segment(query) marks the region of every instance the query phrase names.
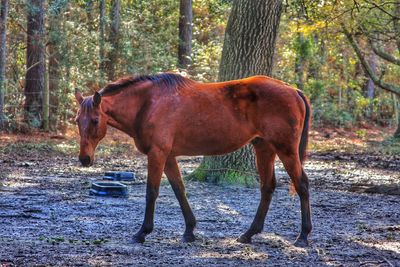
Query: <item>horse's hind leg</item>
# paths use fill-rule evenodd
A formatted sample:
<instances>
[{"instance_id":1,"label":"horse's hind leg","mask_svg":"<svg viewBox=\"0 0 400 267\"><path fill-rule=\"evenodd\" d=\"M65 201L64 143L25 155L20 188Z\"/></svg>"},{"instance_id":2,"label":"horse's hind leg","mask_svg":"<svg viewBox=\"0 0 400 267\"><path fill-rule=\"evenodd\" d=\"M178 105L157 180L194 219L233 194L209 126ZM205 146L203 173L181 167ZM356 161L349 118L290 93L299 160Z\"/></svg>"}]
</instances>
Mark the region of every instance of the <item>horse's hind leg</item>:
<instances>
[{"instance_id":1,"label":"horse's hind leg","mask_svg":"<svg viewBox=\"0 0 400 267\"><path fill-rule=\"evenodd\" d=\"M253 144L255 149L256 155L256 159L257 167L260 177L260 181L261 199L254 219L250 227L243 235L239 237L238 241L242 243L250 243L252 236L259 233L263 230L265 218L271 201L272 195L275 189L276 185L276 181L274 169L274 163L276 155L272 146L262 140L258 140Z\"/></svg>"},{"instance_id":2,"label":"horse's hind leg","mask_svg":"<svg viewBox=\"0 0 400 267\"><path fill-rule=\"evenodd\" d=\"M312 229L311 216L309 196L309 185L308 178L302 167L297 149L292 149L292 153L278 153L278 155L281 160L293 183L297 193L299 195L301 204L301 218L302 216L301 232L294 244L300 247L304 247L308 245L308 240L307 238Z\"/></svg>"},{"instance_id":3,"label":"horse's hind leg","mask_svg":"<svg viewBox=\"0 0 400 267\"><path fill-rule=\"evenodd\" d=\"M179 203L184 217L186 229L183 236L183 242L192 242L196 239L193 233L196 223L196 220L194 215L187 200L185 192L185 188L177 162L175 157L169 157L167 160L164 171L167 176L172 188Z\"/></svg>"}]
</instances>

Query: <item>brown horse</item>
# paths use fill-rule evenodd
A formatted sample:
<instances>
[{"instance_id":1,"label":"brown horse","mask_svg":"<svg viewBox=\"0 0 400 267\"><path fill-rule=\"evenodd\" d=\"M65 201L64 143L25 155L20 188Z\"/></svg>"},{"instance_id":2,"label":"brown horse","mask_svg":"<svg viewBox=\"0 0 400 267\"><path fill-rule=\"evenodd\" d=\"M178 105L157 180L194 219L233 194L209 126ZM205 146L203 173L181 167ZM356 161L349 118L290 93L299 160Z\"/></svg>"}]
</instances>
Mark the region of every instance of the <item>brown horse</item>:
<instances>
[{"instance_id":1,"label":"brown horse","mask_svg":"<svg viewBox=\"0 0 400 267\"><path fill-rule=\"evenodd\" d=\"M176 74L166 73L150 76L126 77L109 84L92 96L83 98L80 92L76 90L76 98L81 107L76 118L81 138L79 159L84 166L92 165L94 158L94 152L98 143L106 134L107 124L128 134L134 139L137 149L148 156L148 171L145 216L141 227L134 237L134 242L145 242L145 236L153 230L153 223L155 203L158 196L162 173L165 172L181 207L186 225L183 240L189 242L195 239L193 232L196 224L196 220L185 195L185 189L176 159L180 155L218 155L232 152L251 142L254 147L260 179L261 198L255 218L250 227L237 241L246 243L251 242L252 236L262 231L265 219L276 184L274 169L274 159L278 155L289 175L300 198L302 223L301 232L294 245L304 246L308 244L307 237L311 230L311 220L308 185L308 178L303 169L302 165L306 152L310 114L310 107L308 101L301 91L295 89L278 80L263 76L256 76L244 79L217 83L199 83Z\"/></svg>"}]
</instances>

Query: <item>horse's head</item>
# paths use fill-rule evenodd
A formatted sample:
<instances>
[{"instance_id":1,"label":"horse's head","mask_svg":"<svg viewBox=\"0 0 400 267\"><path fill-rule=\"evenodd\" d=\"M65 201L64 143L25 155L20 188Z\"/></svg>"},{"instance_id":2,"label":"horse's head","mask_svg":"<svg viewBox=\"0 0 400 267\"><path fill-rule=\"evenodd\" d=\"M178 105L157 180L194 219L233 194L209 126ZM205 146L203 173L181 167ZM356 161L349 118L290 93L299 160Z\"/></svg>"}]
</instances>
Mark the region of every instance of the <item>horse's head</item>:
<instances>
[{"instance_id":1,"label":"horse's head","mask_svg":"<svg viewBox=\"0 0 400 267\"><path fill-rule=\"evenodd\" d=\"M107 128L107 118L106 114L102 110L101 105L101 95L97 92L92 96L86 97L84 98L80 92L76 88L75 93L76 99L80 106L75 121L78 126L80 137L80 148L79 159L83 166L89 166L93 164L95 150L100 140L105 136Z\"/></svg>"}]
</instances>

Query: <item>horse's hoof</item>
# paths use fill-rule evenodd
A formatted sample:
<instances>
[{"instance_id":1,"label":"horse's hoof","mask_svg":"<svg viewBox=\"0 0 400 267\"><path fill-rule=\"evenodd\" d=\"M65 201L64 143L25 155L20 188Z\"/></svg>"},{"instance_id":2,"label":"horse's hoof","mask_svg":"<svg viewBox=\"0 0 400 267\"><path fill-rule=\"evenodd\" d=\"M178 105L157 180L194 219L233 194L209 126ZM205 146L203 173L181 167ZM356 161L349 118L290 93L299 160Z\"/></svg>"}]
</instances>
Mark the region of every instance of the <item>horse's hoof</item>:
<instances>
[{"instance_id":1,"label":"horse's hoof","mask_svg":"<svg viewBox=\"0 0 400 267\"><path fill-rule=\"evenodd\" d=\"M194 242L196 238L194 234L192 233L188 234L184 234L182 240L185 244L186 243Z\"/></svg>"},{"instance_id":2,"label":"horse's hoof","mask_svg":"<svg viewBox=\"0 0 400 267\"><path fill-rule=\"evenodd\" d=\"M308 247L309 244L307 239L305 239L297 238L297 239L294 244L294 246L302 248Z\"/></svg>"},{"instance_id":3,"label":"horse's hoof","mask_svg":"<svg viewBox=\"0 0 400 267\"><path fill-rule=\"evenodd\" d=\"M145 237L140 235L135 235L133 238L132 242L135 243L140 243L140 244L145 242Z\"/></svg>"},{"instance_id":4,"label":"horse's hoof","mask_svg":"<svg viewBox=\"0 0 400 267\"><path fill-rule=\"evenodd\" d=\"M251 237L249 237L245 235L241 235L237 240L239 242L244 244L248 244L251 243Z\"/></svg>"}]
</instances>

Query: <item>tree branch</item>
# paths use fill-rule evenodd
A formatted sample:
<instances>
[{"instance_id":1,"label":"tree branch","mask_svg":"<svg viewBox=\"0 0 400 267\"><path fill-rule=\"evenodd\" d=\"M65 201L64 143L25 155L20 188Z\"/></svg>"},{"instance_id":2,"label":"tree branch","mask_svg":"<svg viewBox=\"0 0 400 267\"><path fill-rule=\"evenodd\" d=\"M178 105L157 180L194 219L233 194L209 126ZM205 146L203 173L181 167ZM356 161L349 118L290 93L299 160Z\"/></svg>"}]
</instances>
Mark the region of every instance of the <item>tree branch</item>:
<instances>
[{"instance_id":1,"label":"tree branch","mask_svg":"<svg viewBox=\"0 0 400 267\"><path fill-rule=\"evenodd\" d=\"M363 53L358 45L355 40L353 36L348 30L344 24L345 23L341 23L341 25L343 32L347 38L354 50L363 67L365 71L372 80L376 86L400 96L400 87L395 85L386 83L380 79L379 79L370 66L365 58Z\"/></svg>"},{"instance_id":2,"label":"tree branch","mask_svg":"<svg viewBox=\"0 0 400 267\"><path fill-rule=\"evenodd\" d=\"M392 14L383 8L381 7L384 5L379 5L376 3L372 1L373 2L369 1L365 1L369 4L370 4L381 11L386 14L393 19L400 19L397 16Z\"/></svg>"},{"instance_id":3,"label":"tree branch","mask_svg":"<svg viewBox=\"0 0 400 267\"><path fill-rule=\"evenodd\" d=\"M389 62L400 66L400 59L388 53L387 53L382 49L376 46L370 38L369 41L369 42L375 54Z\"/></svg>"}]
</instances>

